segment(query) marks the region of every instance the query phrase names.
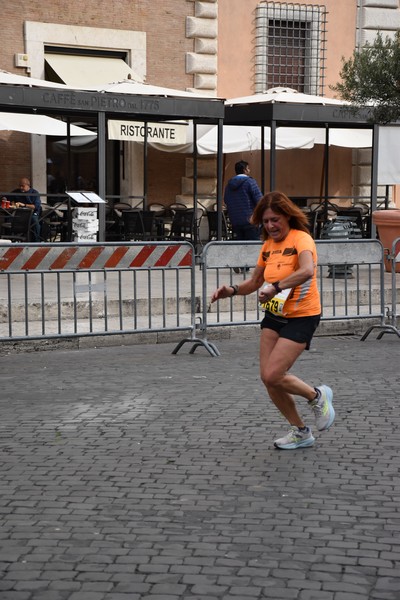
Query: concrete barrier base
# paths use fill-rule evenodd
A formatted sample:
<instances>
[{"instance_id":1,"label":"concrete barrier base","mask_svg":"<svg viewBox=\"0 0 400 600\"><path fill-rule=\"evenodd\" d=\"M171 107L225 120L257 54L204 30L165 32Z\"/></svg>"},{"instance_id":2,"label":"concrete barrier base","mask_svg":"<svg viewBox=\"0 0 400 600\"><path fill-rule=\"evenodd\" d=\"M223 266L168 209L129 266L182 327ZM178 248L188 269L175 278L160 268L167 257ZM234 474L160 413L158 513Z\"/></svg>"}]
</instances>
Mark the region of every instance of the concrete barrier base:
<instances>
[{"instance_id":1,"label":"concrete barrier base","mask_svg":"<svg viewBox=\"0 0 400 600\"><path fill-rule=\"evenodd\" d=\"M78 350L88 348L137 345L144 344L175 344L187 336L184 331L156 332L87 336L65 337L23 340L3 341L0 346L0 356L16 353L29 352L40 352L60 350ZM315 336L362 336L368 328L374 325L379 325L379 319L348 319L332 321L321 321ZM219 340L257 338L260 329L258 324L214 327L208 329L207 339L217 344ZM187 344L180 352L186 352L190 351L190 344ZM380 333L381 329L376 329L376 336ZM195 352L204 352L203 348ZM396 326L400 326L400 319Z\"/></svg>"}]
</instances>

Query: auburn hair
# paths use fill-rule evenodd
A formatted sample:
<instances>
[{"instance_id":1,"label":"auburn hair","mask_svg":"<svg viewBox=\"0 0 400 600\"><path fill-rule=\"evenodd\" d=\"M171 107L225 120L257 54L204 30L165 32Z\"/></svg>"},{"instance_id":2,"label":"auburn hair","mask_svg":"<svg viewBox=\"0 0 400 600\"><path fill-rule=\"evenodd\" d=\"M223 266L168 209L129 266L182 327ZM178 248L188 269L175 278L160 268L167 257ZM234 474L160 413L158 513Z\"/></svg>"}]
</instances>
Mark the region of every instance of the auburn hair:
<instances>
[{"instance_id":1,"label":"auburn hair","mask_svg":"<svg viewBox=\"0 0 400 600\"><path fill-rule=\"evenodd\" d=\"M282 192L278 191L273 191L264 195L259 201L254 210L250 221L253 225L262 227L262 239L265 240L269 238L268 233L263 225L263 215L266 209L270 209L275 213L288 217L289 224L290 228L304 231L310 233L308 218L304 212Z\"/></svg>"}]
</instances>

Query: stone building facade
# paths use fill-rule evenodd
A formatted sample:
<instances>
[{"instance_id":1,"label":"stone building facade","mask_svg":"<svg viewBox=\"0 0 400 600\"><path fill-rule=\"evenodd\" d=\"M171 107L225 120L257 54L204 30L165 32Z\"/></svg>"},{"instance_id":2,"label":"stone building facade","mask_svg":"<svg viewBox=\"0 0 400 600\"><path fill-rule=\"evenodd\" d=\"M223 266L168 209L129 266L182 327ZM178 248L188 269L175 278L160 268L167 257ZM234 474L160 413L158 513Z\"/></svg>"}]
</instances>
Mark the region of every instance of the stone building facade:
<instances>
[{"instance_id":1,"label":"stone building facade","mask_svg":"<svg viewBox=\"0 0 400 600\"><path fill-rule=\"evenodd\" d=\"M400 29L400 9L398 0L360 0L358 3L358 8L356 34L356 46L359 48L368 43L372 43L379 31L384 36L394 37L395 33ZM354 195L364 196L369 194L371 171L370 167L371 159L371 151L368 149L358 150L353 152L353 191ZM389 192L392 203L399 198L398 186L393 187ZM379 194L386 194L385 190L381 189Z\"/></svg>"},{"instance_id":2,"label":"stone building facade","mask_svg":"<svg viewBox=\"0 0 400 600\"><path fill-rule=\"evenodd\" d=\"M4 3L2 14L3 36L8 42L0 47L0 69L37 78L46 77L45 57L49 47L63 47L66 51L116 53L122 56L138 77L151 84L196 92L209 96L230 97L250 95L257 91L257 47L260 29L260 11L282 11L278 14L296 14L300 23L303 6L313 15L316 9L323 15L324 47L321 92L328 96L333 96L330 86L338 81L342 57L349 58L354 49L373 39L378 31L391 36L400 26L399 0L312 0L299 4L288 2L263 2L258 0L165 0L156 3L145 0L114 0L104 3L87 0L83 11L81 1L71 0L66 4L60 0L35 0L27 3L22 13L13 3ZM49 174L49 149L52 141L44 137L4 131L0 133L0 186L3 191L13 188L22 174L30 176L36 188L45 192ZM162 152L149 147L147 200L168 204L192 193L192 161L191 156ZM321 189L321 147L305 152L288 151L279 155L277 180L280 186L291 194L317 196ZM332 196L369 196L370 166L370 151L335 148L331 152ZM143 183L143 159L141 151L125 142L110 144L110 169L108 195L141 196ZM213 158L203 159L199 169L199 193L212 196L215 192L215 167ZM88 151L84 159L84 152L74 154L75 165L85 164L95 171L95 161ZM225 156L225 178L230 177L239 154ZM249 153L247 159L256 162L256 157ZM68 187L77 185L73 180Z\"/></svg>"}]
</instances>

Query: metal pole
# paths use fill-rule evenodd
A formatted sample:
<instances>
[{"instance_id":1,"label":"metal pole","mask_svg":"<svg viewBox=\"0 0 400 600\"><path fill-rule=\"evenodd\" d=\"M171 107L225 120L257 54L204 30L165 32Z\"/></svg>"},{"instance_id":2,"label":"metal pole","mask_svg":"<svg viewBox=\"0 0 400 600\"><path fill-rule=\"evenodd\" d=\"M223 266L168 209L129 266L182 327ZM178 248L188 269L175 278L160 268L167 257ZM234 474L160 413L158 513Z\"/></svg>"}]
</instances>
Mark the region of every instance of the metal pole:
<instances>
[{"instance_id":1,"label":"metal pole","mask_svg":"<svg viewBox=\"0 0 400 600\"><path fill-rule=\"evenodd\" d=\"M147 122L145 122L144 149L143 148L144 153L143 168L143 198L142 207L145 211L147 208L147 203L148 181L148 133Z\"/></svg>"},{"instance_id":2,"label":"metal pole","mask_svg":"<svg viewBox=\"0 0 400 600\"><path fill-rule=\"evenodd\" d=\"M270 153L270 191L275 190L276 182L276 122L274 119L271 123L271 130Z\"/></svg>"},{"instance_id":3,"label":"metal pole","mask_svg":"<svg viewBox=\"0 0 400 600\"><path fill-rule=\"evenodd\" d=\"M194 218L194 233L193 237L194 241L195 253L197 250L198 239L197 222L197 185L198 165L197 160L198 156L197 149L197 123L193 120L193 196Z\"/></svg>"},{"instance_id":4,"label":"metal pole","mask_svg":"<svg viewBox=\"0 0 400 600\"><path fill-rule=\"evenodd\" d=\"M325 124L326 131L325 136L325 142L324 165L324 171L325 175L324 188L324 194L326 218L328 213L329 191L329 125Z\"/></svg>"},{"instance_id":5,"label":"metal pole","mask_svg":"<svg viewBox=\"0 0 400 600\"><path fill-rule=\"evenodd\" d=\"M67 182L68 188L69 190L73 189L73 187L71 181L72 180L71 173L71 147L70 126L70 117L68 116L66 121L67 129Z\"/></svg>"},{"instance_id":6,"label":"metal pole","mask_svg":"<svg viewBox=\"0 0 400 600\"><path fill-rule=\"evenodd\" d=\"M67 120L67 173L68 189L71 189L72 185L71 166L71 147L70 124L70 118L68 115ZM68 242L72 241L72 215L71 200L68 195L67 204L67 229L66 236Z\"/></svg>"},{"instance_id":7,"label":"metal pole","mask_svg":"<svg viewBox=\"0 0 400 600\"><path fill-rule=\"evenodd\" d=\"M106 120L104 112L98 112L98 129L97 133L98 147L98 194L104 201L106 198ZM99 228L98 235L99 241L105 241L105 222L106 204L101 202L98 207Z\"/></svg>"},{"instance_id":8,"label":"metal pole","mask_svg":"<svg viewBox=\"0 0 400 600\"><path fill-rule=\"evenodd\" d=\"M379 125L374 123L373 130L372 152L371 171L371 212L370 216L371 224L370 228L371 232L371 239L376 239L376 227L372 219L372 214L377 208L378 175L378 157L379 135Z\"/></svg>"},{"instance_id":9,"label":"metal pole","mask_svg":"<svg viewBox=\"0 0 400 600\"><path fill-rule=\"evenodd\" d=\"M261 127L261 190L264 195L265 193L265 148L264 150L265 144L265 129L263 125Z\"/></svg>"},{"instance_id":10,"label":"metal pole","mask_svg":"<svg viewBox=\"0 0 400 600\"><path fill-rule=\"evenodd\" d=\"M220 240L222 239L222 213L223 191L222 187L223 185L223 119L218 119L217 131L218 135L217 142L217 239Z\"/></svg>"}]
</instances>

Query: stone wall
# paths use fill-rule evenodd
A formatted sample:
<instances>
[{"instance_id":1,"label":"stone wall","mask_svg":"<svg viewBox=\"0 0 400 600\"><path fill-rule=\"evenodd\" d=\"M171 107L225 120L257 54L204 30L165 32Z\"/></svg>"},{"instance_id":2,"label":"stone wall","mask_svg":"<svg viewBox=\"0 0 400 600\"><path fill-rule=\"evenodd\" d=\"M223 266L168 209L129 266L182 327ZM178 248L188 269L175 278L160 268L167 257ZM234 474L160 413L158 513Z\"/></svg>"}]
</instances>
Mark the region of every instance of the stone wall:
<instances>
[{"instance_id":1,"label":"stone wall","mask_svg":"<svg viewBox=\"0 0 400 600\"><path fill-rule=\"evenodd\" d=\"M358 25L357 34L357 44L359 47L372 42L376 36L377 32L380 31L384 37L387 36L393 37L396 31L400 29L400 19L399 0L360 0Z\"/></svg>"},{"instance_id":2,"label":"stone wall","mask_svg":"<svg viewBox=\"0 0 400 600\"><path fill-rule=\"evenodd\" d=\"M206 95L215 96L217 91L217 47L218 25L218 0L186 0L189 2L194 2L194 16L187 16L186 21L186 37L194 40L194 51L186 53L186 73L194 75L194 86L192 90L197 92L201 91Z\"/></svg>"},{"instance_id":3,"label":"stone wall","mask_svg":"<svg viewBox=\"0 0 400 600\"><path fill-rule=\"evenodd\" d=\"M379 31L384 36L394 37L396 31L400 29L400 13L399 0L359 0L359 5L358 24L356 32L356 47L361 48L367 43L372 43ZM370 196L371 172L371 150L364 149L353 152L353 185L354 195L366 196ZM384 186L378 186L378 196L384 196L386 191Z\"/></svg>"}]
</instances>

